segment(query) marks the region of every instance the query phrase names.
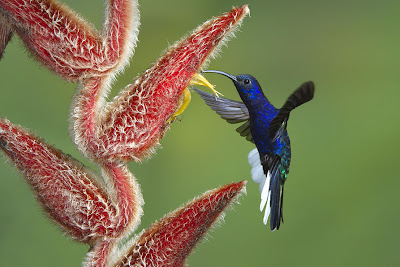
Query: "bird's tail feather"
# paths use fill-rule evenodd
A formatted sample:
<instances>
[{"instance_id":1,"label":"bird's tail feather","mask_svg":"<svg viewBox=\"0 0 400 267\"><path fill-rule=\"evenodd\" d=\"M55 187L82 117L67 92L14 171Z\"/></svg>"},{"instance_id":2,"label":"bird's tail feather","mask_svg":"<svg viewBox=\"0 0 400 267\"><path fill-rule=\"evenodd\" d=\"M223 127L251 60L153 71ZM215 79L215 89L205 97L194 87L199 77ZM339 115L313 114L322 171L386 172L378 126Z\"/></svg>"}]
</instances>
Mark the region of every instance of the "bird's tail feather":
<instances>
[{"instance_id":1,"label":"bird's tail feather","mask_svg":"<svg viewBox=\"0 0 400 267\"><path fill-rule=\"evenodd\" d=\"M261 196L260 211L264 211L263 223L267 224L269 218L271 215L270 221L271 231L278 230L281 222L283 222L282 210L283 202L283 190L284 182L281 178L281 175L279 170L280 162L280 156L269 157L267 156L261 160L257 149L253 149L248 156L249 163L252 167L251 174L254 181L260 184L259 188Z\"/></svg>"},{"instance_id":2,"label":"bird's tail feather","mask_svg":"<svg viewBox=\"0 0 400 267\"><path fill-rule=\"evenodd\" d=\"M283 202L283 194L284 180L281 179L281 175L279 166L281 165L281 160L279 156L276 155L272 157L266 156L263 162L264 172L268 172L268 176L270 176L269 189L269 195L270 201L268 201L269 206L266 208L270 210L271 217L270 220L270 226L272 231L279 229L281 221L283 223L283 216L282 212Z\"/></svg>"},{"instance_id":3,"label":"bird's tail feather","mask_svg":"<svg viewBox=\"0 0 400 267\"><path fill-rule=\"evenodd\" d=\"M271 189L271 216L270 223L271 229L272 231L277 230L279 230L281 221L283 224L283 216L282 212L283 202L283 194L284 184L279 177L274 177L271 183L272 188Z\"/></svg>"}]
</instances>

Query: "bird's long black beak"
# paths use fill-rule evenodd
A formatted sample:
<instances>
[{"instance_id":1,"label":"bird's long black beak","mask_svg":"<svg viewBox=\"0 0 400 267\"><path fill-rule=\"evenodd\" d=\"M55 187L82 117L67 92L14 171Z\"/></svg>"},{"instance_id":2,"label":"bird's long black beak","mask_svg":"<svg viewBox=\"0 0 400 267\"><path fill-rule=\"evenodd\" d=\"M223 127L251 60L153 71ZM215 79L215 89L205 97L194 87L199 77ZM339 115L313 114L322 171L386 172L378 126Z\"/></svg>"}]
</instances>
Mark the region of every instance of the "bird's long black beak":
<instances>
[{"instance_id":1,"label":"bird's long black beak","mask_svg":"<svg viewBox=\"0 0 400 267\"><path fill-rule=\"evenodd\" d=\"M215 73L223 75L227 77L236 82L237 80L238 79L234 76L230 74L226 73L222 71L214 70L205 70L201 72L204 73Z\"/></svg>"}]
</instances>

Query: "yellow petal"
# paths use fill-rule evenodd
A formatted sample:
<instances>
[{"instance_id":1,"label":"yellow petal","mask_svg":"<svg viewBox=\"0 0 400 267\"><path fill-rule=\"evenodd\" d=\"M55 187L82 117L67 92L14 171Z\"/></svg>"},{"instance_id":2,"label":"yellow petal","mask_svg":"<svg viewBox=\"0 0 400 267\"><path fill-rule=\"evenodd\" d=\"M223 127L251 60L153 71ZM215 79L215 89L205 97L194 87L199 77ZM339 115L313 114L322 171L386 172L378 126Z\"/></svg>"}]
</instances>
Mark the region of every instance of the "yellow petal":
<instances>
[{"instance_id":1,"label":"yellow petal","mask_svg":"<svg viewBox=\"0 0 400 267\"><path fill-rule=\"evenodd\" d=\"M182 101L180 106L171 117L171 118L168 119L167 123L170 122L174 121L176 117L182 113L186 109L189 104L191 100L191 94L189 89L188 88L184 88L186 89L183 91Z\"/></svg>"},{"instance_id":2,"label":"yellow petal","mask_svg":"<svg viewBox=\"0 0 400 267\"><path fill-rule=\"evenodd\" d=\"M205 86L211 89L213 92L216 98L220 97L218 96L222 96L224 95L214 89L216 87L210 83L205 77L200 74L196 73L193 77L190 82L191 85L200 85Z\"/></svg>"}]
</instances>

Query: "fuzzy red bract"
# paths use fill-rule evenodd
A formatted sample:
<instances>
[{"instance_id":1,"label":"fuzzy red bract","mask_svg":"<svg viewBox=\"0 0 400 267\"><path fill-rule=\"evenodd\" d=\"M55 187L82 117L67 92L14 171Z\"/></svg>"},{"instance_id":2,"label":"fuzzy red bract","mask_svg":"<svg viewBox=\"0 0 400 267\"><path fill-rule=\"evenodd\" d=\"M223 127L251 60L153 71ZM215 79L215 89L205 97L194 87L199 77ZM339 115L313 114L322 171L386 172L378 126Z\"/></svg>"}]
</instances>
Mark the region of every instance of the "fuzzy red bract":
<instances>
[{"instance_id":1,"label":"fuzzy red bract","mask_svg":"<svg viewBox=\"0 0 400 267\"><path fill-rule=\"evenodd\" d=\"M18 34L28 49L34 54L36 58L63 78L71 81L75 81L85 78L102 75L114 70L119 65L121 60L127 61L137 38L131 38L132 34L137 34L138 20L138 12L136 11L137 1L127 0L109 0L108 5L108 15L106 19L105 32L100 34L70 9L56 1L46 0L31 1L27 0L1 0L0 5L0 11L7 20L8 24L14 32Z\"/></svg>"},{"instance_id":2,"label":"fuzzy red bract","mask_svg":"<svg viewBox=\"0 0 400 267\"><path fill-rule=\"evenodd\" d=\"M85 22L77 18L62 6L52 1L41 1L11 0L9 1L2 1L0 5L6 15L12 17L11 21L13 29L21 38L29 49L41 62L57 72L60 76L73 81L86 73L87 69L98 68L97 63L91 60L93 54L97 57L102 49L101 41Z\"/></svg>"},{"instance_id":3,"label":"fuzzy red bract","mask_svg":"<svg viewBox=\"0 0 400 267\"><path fill-rule=\"evenodd\" d=\"M84 242L91 242L100 237L106 236L113 232L117 223L117 208L108 196L104 189L90 173L86 171L84 166L75 160L50 146L19 127L13 125L5 119L0 119L0 144L2 149L12 162L14 162L17 168L21 170L49 216L53 219L69 234L75 239Z\"/></svg>"},{"instance_id":4,"label":"fuzzy red bract","mask_svg":"<svg viewBox=\"0 0 400 267\"><path fill-rule=\"evenodd\" d=\"M145 230L132 248L128 252L123 260L115 266L121 267L126 266L156 266L161 267L172 266L176 267L184 265L187 256L206 232L230 203L236 200L239 195L244 189L247 182L242 180L242 182L229 184L213 190L208 191L201 196L182 207L171 213Z\"/></svg>"}]
</instances>

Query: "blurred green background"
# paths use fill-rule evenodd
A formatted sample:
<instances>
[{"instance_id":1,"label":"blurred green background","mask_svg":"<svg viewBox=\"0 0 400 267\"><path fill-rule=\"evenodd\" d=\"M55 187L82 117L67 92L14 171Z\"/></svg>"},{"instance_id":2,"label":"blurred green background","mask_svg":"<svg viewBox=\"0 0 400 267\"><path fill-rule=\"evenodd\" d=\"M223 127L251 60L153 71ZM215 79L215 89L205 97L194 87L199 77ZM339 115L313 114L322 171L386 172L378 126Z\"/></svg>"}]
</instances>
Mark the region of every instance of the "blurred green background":
<instances>
[{"instance_id":1,"label":"blurred green background","mask_svg":"<svg viewBox=\"0 0 400 267\"><path fill-rule=\"evenodd\" d=\"M209 65L209 69L219 69L233 74L250 73L258 79L272 103L280 107L292 91L304 81L313 80L316 84L315 99L293 112L288 128L292 143L292 165L285 189L284 214L285 222L279 231L272 232L262 224L262 215L259 211L259 188L251 179L246 155L254 147L235 132L236 127L223 121L206 106L197 95L193 95L191 104L161 142L157 155L142 164L130 163L130 168L140 182L145 201L144 214L139 230L145 228L168 212L205 191L233 181L248 180L247 195L225 216L225 222L211 233L188 259L190 266L400 266L399 200L400 182L397 166L400 129L397 106L399 101L400 31L400 1L325 1L207 0L199 1L177 0L140 1L141 21L140 40L130 66L114 85L112 95L116 93L150 65L171 44L203 22L236 6L248 3L251 11L236 36ZM0 115L33 131L50 143L95 169L75 148L68 135L69 104L77 86L62 80L32 59L15 35L0 63L1 94L0 101ZM45 215L22 177L10 164L0 164L0 266L80 266L89 247L67 238ZM100 29L102 24L104 4L101 0L62 0ZM208 75L208 79L228 98L239 99L231 82L222 76Z\"/></svg>"}]
</instances>

